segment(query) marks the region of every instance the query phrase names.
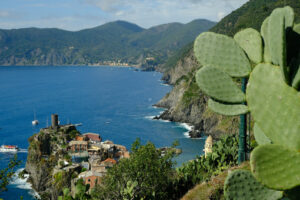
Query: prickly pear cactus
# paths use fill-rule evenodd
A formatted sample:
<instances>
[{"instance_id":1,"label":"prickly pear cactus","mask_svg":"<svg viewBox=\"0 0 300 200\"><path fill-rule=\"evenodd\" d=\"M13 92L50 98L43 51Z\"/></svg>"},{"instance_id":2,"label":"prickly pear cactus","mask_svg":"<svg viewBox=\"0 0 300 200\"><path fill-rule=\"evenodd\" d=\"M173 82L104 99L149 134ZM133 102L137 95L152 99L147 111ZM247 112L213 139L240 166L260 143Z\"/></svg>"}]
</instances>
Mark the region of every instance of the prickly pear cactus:
<instances>
[{"instance_id":1,"label":"prickly pear cactus","mask_svg":"<svg viewBox=\"0 0 300 200\"><path fill-rule=\"evenodd\" d=\"M267 144L263 145L260 145L252 151L250 161L251 165L251 169L254 175L258 181L270 188L278 190L284 190L291 189L295 187L300 185L300 153L292 150L288 148L281 145L271 144Z\"/></svg>"},{"instance_id":2,"label":"prickly pear cactus","mask_svg":"<svg viewBox=\"0 0 300 200\"><path fill-rule=\"evenodd\" d=\"M270 64L258 64L251 74L248 84L247 91L247 102L252 115L255 121L270 140L274 143L283 145L295 150L300 150L300 139L299 135L300 127L300 94L293 88L284 83L278 66L274 66Z\"/></svg>"},{"instance_id":3,"label":"prickly pear cactus","mask_svg":"<svg viewBox=\"0 0 300 200\"><path fill-rule=\"evenodd\" d=\"M270 17L268 25L269 45L270 54L272 63L281 67L282 74L286 82L289 83L289 72L286 61L286 23L285 25L286 20L285 16L286 12L286 10L281 8L282 9L275 9L272 13Z\"/></svg>"},{"instance_id":4,"label":"prickly pear cactus","mask_svg":"<svg viewBox=\"0 0 300 200\"><path fill-rule=\"evenodd\" d=\"M210 32L206 32L199 35L196 39L194 45L194 51L196 57L200 62L204 66L217 68L227 73L233 77L244 77L248 76L251 70L250 64L248 59L241 47L231 38L227 36L214 33Z\"/></svg>"},{"instance_id":5,"label":"prickly pear cactus","mask_svg":"<svg viewBox=\"0 0 300 200\"><path fill-rule=\"evenodd\" d=\"M267 144L271 144L272 142L265 134L257 124L256 122L253 129L255 139L258 144L260 145Z\"/></svg>"},{"instance_id":6,"label":"prickly pear cactus","mask_svg":"<svg viewBox=\"0 0 300 200\"><path fill-rule=\"evenodd\" d=\"M213 111L219 114L230 116L232 116L244 114L248 113L249 111L248 107L242 104L225 104L215 101L211 99L209 99L208 103L208 107Z\"/></svg>"},{"instance_id":7,"label":"prickly pear cactus","mask_svg":"<svg viewBox=\"0 0 300 200\"><path fill-rule=\"evenodd\" d=\"M196 81L198 85L203 91L206 94L217 100L226 102L237 103L244 102L245 100L245 95L237 86L232 80L230 76L226 73L221 70L218 69L213 67L202 67L196 74Z\"/></svg>"},{"instance_id":8,"label":"prickly pear cactus","mask_svg":"<svg viewBox=\"0 0 300 200\"><path fill-rule=\"evenodd\" d=\"M252 28L247 28L237 33L234 37L234 38L237 42L243 49L246 53L251 61L257 64L258 63L262 62L263 56L263 51L262 40L261 36L259 32Z\"/></svg>"},{"instance_id":9,"label":"prickly pear cactus","mask_svg":"<svg viewBox=\"0 0 300 200\"><path fill-rule=\"evenodd\" d=\"M203 33L198 36L194 45L195 56L204 67L197 72L196 80L200 88L210 97L209 108L217 113L227 115L238 115L249 111L255 120L254 134L259 146L252 151L250 160L252 173L259 183L270 189L283 190L286 197L291 194L300 196L300 171L300 91L300 52L298 44L300 44L300 25L294 25L294 13L292 7L287 7L275 9L269 17L263 22L260 34L252 29L245 29L235 35L235 42L232 38L212 33ZM242 175L238 172L229 176L226 181L225 192L227 199L269 199L264 197L254 196L260 194L259 190L248 191L249 185L240 188L245 183L236 177ZM238 89L233 77L249 77L246 93L246 105L242 105L243 95ZM244 197L249 193L254 193L252 198ZM297 48L292 52L290 47ZM250 63L255 64L251 68ZM236 191L237 187L241 192Z\"/></svg>"},{"instance_id":10,"label":"prickly pear cactus","mask_svg":"<svg viewBox=\"0 0 300 200\"><path fill-rule=\"evenodd\" d=\"M229 173L224 185L224 195L226 199L235 200L248 200L252 199L263 200L261 199L268 200L276 200L282 198L282 192L269 189L265 187L255 179L251 172L246 170L236 170L234 171Z\"/></svg>"},{"instance_id":11,"label":"prickly pear cactus","mask_svg":"<svg viewBox=\"0 0 300 200\"><path fill-rule=\"evenodd\" d=\"M267 63L271 63L271 59L269 47L269 37L268 30L269 18L271 17L267 17L263 22L261 28L261 34L263 38L264 42L264 53L263 58L264 56L264 62Z\"/></svg>"}]
</instances>

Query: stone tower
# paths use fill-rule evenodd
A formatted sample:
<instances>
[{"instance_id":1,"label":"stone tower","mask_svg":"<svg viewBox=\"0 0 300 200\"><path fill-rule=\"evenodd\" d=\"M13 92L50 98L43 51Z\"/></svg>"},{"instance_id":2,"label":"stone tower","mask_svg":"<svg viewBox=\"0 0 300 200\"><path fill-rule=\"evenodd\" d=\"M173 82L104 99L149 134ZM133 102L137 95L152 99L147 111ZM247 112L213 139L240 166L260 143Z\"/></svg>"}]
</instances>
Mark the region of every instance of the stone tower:
<instances>
[{"instance_id":1,"label":"stone tower","mask_svg":"<svg viewBox=\"0 0 300 200\"><path fill-rule=\"evenodd\" d=\"M52 125L50 126L54 129L57 129L58 127L58 115L57 114L53 114L51 115L51 119Z\"/></svg>"},{"instance_id":2,"label":"stone tower","mask_svg":"<svg viewBox=\"0 0 300 200\"><path fill-rule=\"evenodd\" d=\"M212 153L212 150L213 140L211 136L212 135L209 135L205 142L205 147L204 149L205 155L206 158L208 153Z\"/></svg>"}]
</instances>

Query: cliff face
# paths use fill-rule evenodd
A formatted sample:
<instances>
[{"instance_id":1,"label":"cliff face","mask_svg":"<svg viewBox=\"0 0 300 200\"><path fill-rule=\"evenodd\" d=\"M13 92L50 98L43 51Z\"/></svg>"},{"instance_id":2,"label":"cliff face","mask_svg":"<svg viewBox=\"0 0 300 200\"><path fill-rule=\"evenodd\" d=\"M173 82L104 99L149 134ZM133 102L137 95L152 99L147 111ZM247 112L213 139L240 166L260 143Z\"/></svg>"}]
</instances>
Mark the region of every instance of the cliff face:
<instances>
[{"instance_id":1,"label":"cliff face","mask_svg":"<svg viewBox=\"0 0 300 200\"><path fill-rule=\"evenodd\" d=\"M170 84L174 85L173 90L155 105L157 106L167 108L165 112L161 114L158 118L172 121L189 123L194 126L195 130L190 133L190 137L198 137L203 134L208 135L212 135L215 139L226 133L234 133L238 132L238 126L239 122L238 117L229 117L216 114L209 110L207 106L207 102L208 98L200 91L195 81L195 73L200 66L195 59L192 49L189 54L177 62L176 66L164 73L163 80Z\"/></svg>"},{"instance_id":2,"label":"cliff face","mask_svg":"<svg viewBox=\"0 0 300 200\"><path fill-rule=\"evenodd\" d=\"M39 133L34 135L29 138L29 142L28 155L25 169L29 176L29 181L32 185L34 190L38 192L43 199L57 199L61 192L63 187L70 187L71 177L75 171L71 171L70 173L65 173L63 179L62 177L59 181L57 177L58 170L59 160L71 160L71 158L67 156L66 141L70 139L69 137L75 136L77 132L74 126L68 126L55 130L50 128L46 129L42 129Z\"/></svg>"}]
</instances>

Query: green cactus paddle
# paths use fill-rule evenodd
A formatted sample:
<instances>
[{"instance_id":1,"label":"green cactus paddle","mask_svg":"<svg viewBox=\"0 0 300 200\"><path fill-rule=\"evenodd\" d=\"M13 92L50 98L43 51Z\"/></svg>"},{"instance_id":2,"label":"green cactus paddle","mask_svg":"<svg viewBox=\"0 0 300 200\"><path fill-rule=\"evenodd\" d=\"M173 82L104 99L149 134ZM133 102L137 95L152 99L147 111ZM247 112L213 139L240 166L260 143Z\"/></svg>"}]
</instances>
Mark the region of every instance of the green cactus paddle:
<instances>
[{"instance_id":1,"label":"green cactus paddle","mask_svg":"<svg viewBox=\"0 0 300 200\"><path fill-rule=\"evenodd\" d=\"M194 45L194 53L199 63L200 63L204 66L210 67L214 67L227 73L233 77L244 77L248 76L251 70L250 64L248 59L241 47L237 43L235 40L227 36L210 32L206 32L199 35L196 39Z\"/></svg>"},{"instance_id":2,"label":"green cactus paddle","mask_svg":"<svg viewBox=\"0 0 300 200\"><path fill-rule=\"evenodd\" d=\"M270 144L272 143L270 139L267 137L259 127L256 122L253 129L255 139L258 144L261 145L266 144Z\"/></svg>"},{"instance_id":3,"label":"green cactus paddle","mask_svg":"<svg viewBox=\"0 0 300 200\"><path fill-rule=\"evenodd\" d=\"M299 135L300 127L300 95L294 88L290 87L282 80L280 70L278 66L274 66L270 64L259 64L254 69L250 77L247 88L246 95L248 106L255 121L268 138L275 144L281 144L297 151L300 150L300 139Z\"/></svg>"},{"instance_id":4,"label":"green cactus paddle","mask_svg":"<svg viewBox=\"0 0 300 200\"><path fill-rule=\"evenodd\" d=\"M212 67L202 67L196 74L196 81L201 90L206 94L211 97L215 99L223 102L236 103L244 102L245 100L245 95L238 87L233 81L231 77L226 73L216 68Z\"/></svg>"},{"instance_id":5,"label":"green cactus paddle","mask_svg":"<svg viewBox=\"0 0 300 200\"><path fill-rule=\"evenodd\" d=\"M233 172L229 173L225 181L224 188L224 196L229 200L274 200L281 199L282 197L282 192L269 189L265 187L255 179L250 171L244 170L234 170Z\"/></svg>"},{"instance_id":6,"label":"green cactus paddle","mask_svg":"<svg viewBox=\"0 0 300 200\"><path fill-rule=\"evenodd\" d=\"M251 166L251 170L258 181L270 188L278 190L284 190L291 189L295 187L300 185L300 153L296 151L291 150L283 146L274 144L267 144L263 145L260 145L252 151L250 161Z\"/></svg>"},{"instance_id":7,"label":"green cactus paddle","mask_svg":"<svg viewBox=\"0 0 300 200\"><path fill-rule=\"evenodd\" d=\"M211 99L209 99L208 103L208 107L213 111L219 114L230 116L234 116L248 113L249 110L247 106L242 104L225 104L215 101Z\"/></svg>"},{"instance_id":8,"label":"green cactus paddle","mask_svg":"<svg viewBox=\"0 0 300 200\"><path fill-rule=\"evenodd\" d=\"M262 62L263 56L263 51L262 40L261 36L259 32L252 28L247 28L237 33L234 37L234 38L237 42L243 49L246 53L251 61L257 64L261 62Z\"/></svg>"}]
</instances>

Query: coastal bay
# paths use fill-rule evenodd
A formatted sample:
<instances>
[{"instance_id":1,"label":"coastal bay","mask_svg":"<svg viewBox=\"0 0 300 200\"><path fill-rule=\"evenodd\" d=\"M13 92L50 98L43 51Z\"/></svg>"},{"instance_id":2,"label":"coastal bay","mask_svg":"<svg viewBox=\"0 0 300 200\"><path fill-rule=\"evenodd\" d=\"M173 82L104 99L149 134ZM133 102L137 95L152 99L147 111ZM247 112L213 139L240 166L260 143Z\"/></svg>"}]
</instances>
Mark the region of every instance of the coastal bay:
<instances>
[{"instance_id":1,"label":"coastal bay","mask_svg":"<svg viewBox=\"0 0 300 200\"><path fill-rule=\"evenodd\" d=\"M105 67L95 67L78 66L74 67L0 67L0 81L1 85L0 98L1 111L0 120L0 126L1 144L14 144L25 150L28 146L27 139L42 128L50 124L50 113L59 113L61 124L72 123L80 123L84 124L78 128L80 132L98 132L104 140L111 140L115 143L124 145L129 149L133 141L139 137L143 143L151 141L158 147L170 146L175 140L179 141L183 153L176 159L179 164L189 160L202 153L204 139L189 139L183 134L188 131L183 124L152 120L151 116L157 115L164 110L152 106L171 90L170 86L163 85L161 81L161 74L156 72L136 72L133 68ZM18 187L29 188L25 185L20 185L17 180L14 185L9 185L9 191L1 194L1 198L10 199L16 199L16 194L23 195L25 200L32 198L28 189L22 189ZM1 154L1 168L3 168L11 155ZM27 154L22 152L17 155L23 162L20 168L24 166ZM36 117L41 123L35 127L30 124L36 112Z\"/></svg>"}]
</instances>

